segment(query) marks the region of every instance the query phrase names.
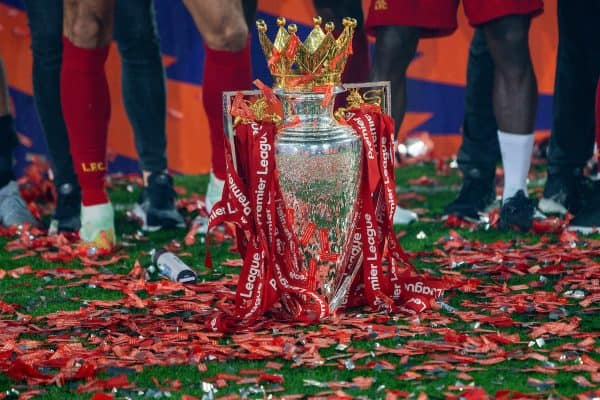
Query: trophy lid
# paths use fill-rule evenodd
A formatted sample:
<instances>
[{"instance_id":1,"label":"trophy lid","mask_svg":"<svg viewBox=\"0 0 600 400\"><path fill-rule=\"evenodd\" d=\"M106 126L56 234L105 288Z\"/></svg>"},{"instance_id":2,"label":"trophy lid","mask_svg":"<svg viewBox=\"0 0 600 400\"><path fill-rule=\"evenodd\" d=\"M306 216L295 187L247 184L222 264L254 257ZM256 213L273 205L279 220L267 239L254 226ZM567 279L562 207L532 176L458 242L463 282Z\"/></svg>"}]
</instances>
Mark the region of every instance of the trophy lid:
<instances>
[{"instance_id":1,"label":"trophy lid","mask_svg":"<svg viewBox=\"0 0 600 400\"><path fill-rule=\"evenodd\" d=\"M259 39L271 73L274 79L274 87L288 91L311 91L319 87L335 87L341 85L341 77L348 57L352 52L352 38L357 22L355 18L343 18L343 30L336 39L333 34L335 27L333 22L326 23L324 31L321 26L322 22L321 16L313 18L313 28L303 43L297 36L297 27L294 23L287 26L285 18L281 17L277 21L278 29L275 39L272 43L266 34L267 26L264 20L257 20L256 24L259 34Z\"/></svg>"}]
</instances>

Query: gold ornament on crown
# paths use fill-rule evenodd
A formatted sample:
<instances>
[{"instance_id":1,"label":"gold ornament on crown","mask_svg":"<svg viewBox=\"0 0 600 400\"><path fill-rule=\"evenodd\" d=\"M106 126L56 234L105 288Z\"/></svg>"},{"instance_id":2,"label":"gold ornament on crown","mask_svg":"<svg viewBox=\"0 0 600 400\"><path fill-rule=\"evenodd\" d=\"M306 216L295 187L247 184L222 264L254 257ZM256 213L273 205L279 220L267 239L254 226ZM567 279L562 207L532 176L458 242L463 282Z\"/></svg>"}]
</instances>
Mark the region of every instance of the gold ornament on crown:
<instances>
[{"instance_id":1,"label":"gold ornament on crown","mask_svg":"<svg viewBox=\"0 0 600 400\"><path fill-rule=\"evenodd\" d=\"M274 79L274 87L283 89L287 91L312 91L316 88L337 86L341 85L341 77L348 57L351 53L352 37L357 24L356 18L343 18L343 31L336 39L333 35L335 25L331 22L325 23L325 30L321 28L322 21L321 17L313 18L314 27L303 43L297 36L297 27L294 23L285 28L286 18L280 17L277 21L278 29L274 43L266 36L267 26L264 20L258 20L256 23L259 34L259 40L268 62L268 66Z\"/></svg>"}]
</instances>

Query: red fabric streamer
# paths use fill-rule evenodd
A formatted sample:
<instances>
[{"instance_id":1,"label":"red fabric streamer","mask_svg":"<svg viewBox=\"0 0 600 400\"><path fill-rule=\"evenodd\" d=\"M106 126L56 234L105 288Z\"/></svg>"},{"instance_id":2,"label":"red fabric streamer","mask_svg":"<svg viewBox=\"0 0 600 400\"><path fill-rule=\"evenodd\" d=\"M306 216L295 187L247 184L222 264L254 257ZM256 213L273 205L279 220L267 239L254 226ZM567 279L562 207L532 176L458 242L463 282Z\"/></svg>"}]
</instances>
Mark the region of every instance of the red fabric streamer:
<instances>
[{"instance_id":1,"label":"red fabric streamer","mask_svg":"<svg viewBox=\"0 0 600 400\"><path fill-rule=\"evenodd\" d=\"M250 324L280 300L285 305L291 318L305 322L314 322L322 319L329 313L324 300L310 289L308 273L300 267L301 256L297 239L292 232L278 182L275 178L274 142L276 131L275 125L269 122L238 123L236 130L237 145L245 145L236 152L246 154L238 159L239 172L234 169L230 146L226 145L227 165L227 179L223 198L214 207L209 220L209 230L225 220L234 223L238 228L238 248L244 261L240 274L235 300L235 311L230 315L221 315L210 320L210 327L215 330L224 331L238 330Z\"/></svg>"},{"instance_id":2,"label":"red fabric streamer","mask_svg":"<svg viewBox=\"0 0 600 400\"><path fill-rule=\"evenodd\" d=\"M262 315L275 307L281 307L287 319L311 323L320 321L330 313L324 299L316 293L317 260L311 258L307 268L301 248L315 239L320 247L319 260L335 263L343 255L331 253L327 230L309 221L295 236L292 227L293 212L285 206L277 178L275 160L275 136L278 128L271 122L258 121L252 122L243 121L236 126L236 171L233 161L231 148L226 144L227 179L223 197L214 207L209 220L209 230L224 222L234 223L237 228L237 245L243 261L236 292L233 311L210 320L210 329L222 331L234 331L248 327ZM361 138L364 147L358 209L353 222L352 249L343 261L344 275L338 278L338 285L347 280L349 290L341 304L349 305L367 304L375 309L389 312L400 311L416 313L429 309L450 285L441 280L418 275L398 242L393 229L393 219L396 203L393 156L394 125L392 119L374 105L364 105L347 113L347 122ZM240 116L244 114L243 97L237 96L232 109ZM266 96L273 96L272 91L259 81L258 85ZM207 249L207 264L211 263Z\"/></svg>"},{"instance_id":3,"label":"red fabric streamer","mask_svg":"<svg viewBox=\"0 0 600 400\"><path fill-rule=\"evenodd\" d=\"M253 81L253 83L262 93L264 95L265 99L270 106L275 106L281 103L279 100L276 96L271 88L265 84L259 79L257 79Z\"/></svg>"},{"instance_id":4,"label":"red fabric streamer","mask_svg":"<svg viewBox=\"0 0 600 400\"><path fill-rule=\"evenodd\" d=\"M287 48L285 53L288 60L293 60L297 51L298 46L300 41L298 37L295 33L292 33L288 42ZM273 49L274 53L276 49Z\"/></svg>"}]
</instances>

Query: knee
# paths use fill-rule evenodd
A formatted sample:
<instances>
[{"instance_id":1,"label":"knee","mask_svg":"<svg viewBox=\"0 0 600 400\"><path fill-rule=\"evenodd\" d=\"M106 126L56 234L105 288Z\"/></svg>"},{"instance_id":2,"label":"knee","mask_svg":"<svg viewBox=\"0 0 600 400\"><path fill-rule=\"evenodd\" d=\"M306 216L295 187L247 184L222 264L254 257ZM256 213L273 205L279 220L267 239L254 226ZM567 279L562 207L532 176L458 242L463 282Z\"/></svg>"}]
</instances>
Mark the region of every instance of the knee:
<instances>
[{"instance_id":1,"label":"knee","mask_svg":"<svg viewBox=\"0 0 600 400\"><path fill-rule=\"evenodd\" d=\"M215 50L230 51L234 52L242 50L246 46L248 37L248 29L245 23L228 23L208 32L207 32L203 38L208 47Z\"/></svg>"},{"instance_id":2,"label":"knee","mask_svg":"<svg viewBox=\"0 0 600 400\"><path fill-rule=\"evenodd\" d=\"M77 16L66 29L68 36L72 43L79 47L88 48L95 48L107 45L110 41L110 33L102 23L100 19L92 15L88 15L84 16Z\"/></svg>"},{"instance_id":3,"label":"knee","mask_svg":"<svg viewBox=\"0 0 600 400\"><path fill-rule=\"evenodd\" d=\"M494 30L489 32L488 37L493 43L489 50L495 49L495 57L494 55L495 66L500 73L508 78L512 78L517 79L526 77L533 73L528 41L528 26L509 26Z\"/></svg>"},{"instance_id":4,"label":"knee","mask_svg":"<svg viewBox=\"0 0 600 400\"><path fill-rule=\"evenodd\" d=\"M100 39L101 32L100 25L94 18L77 18L74 22L71 31L72 36L71 39L74 44L83 47L96 47Z\"/></svg>"},{"instance_id":5,"label":"knee","mask_svg":"<svg viewBox=\"0 0 600 400\"><path fill-rule=\"evenodd\" d=\"M491 30L490 35L492 40L506 52L518 52L528 48L528 29L521 26L507 26L500 29Z\"/></svg>"},{"instance_id":6,"label":"knee","mask_svg":"<svg viewBox=\"0 0 600 400\"><path fill-rule=\"evenodd\" d=\"M493 49L497 56L495 57L498 63L509 66L515 64L525 66L530 65L529 46L528 42L529 34L529 16L508 16L492 22L486 28L486 38L491 50Z\"/></svg>"}]
</instances>

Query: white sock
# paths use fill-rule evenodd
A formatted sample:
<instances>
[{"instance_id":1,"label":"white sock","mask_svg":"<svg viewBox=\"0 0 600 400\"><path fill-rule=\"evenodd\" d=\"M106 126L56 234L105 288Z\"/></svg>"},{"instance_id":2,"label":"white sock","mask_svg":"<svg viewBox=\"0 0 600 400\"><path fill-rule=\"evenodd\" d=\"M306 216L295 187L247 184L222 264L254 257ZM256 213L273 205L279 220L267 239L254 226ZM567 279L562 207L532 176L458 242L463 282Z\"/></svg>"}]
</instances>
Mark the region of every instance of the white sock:
<instances>
[{"instance_id":1,"label":"white sock","mask_svg":"<svg viewBox=\"0 0 600 400\"><path fill-rule=\"evenodd\" d=\"M530 168L534 142L534 134L517 134L509 133L498 130L498 136L504 171L504 181L503 202L507 199L515 195L520 190L522 190L527 197L527 181L528 173Z\"/></svg>"}]
</instances>

